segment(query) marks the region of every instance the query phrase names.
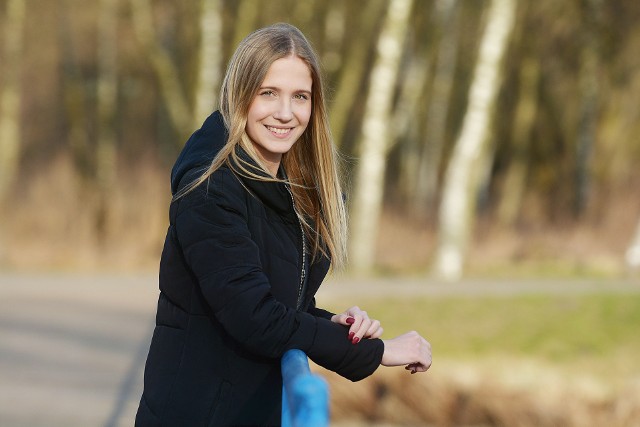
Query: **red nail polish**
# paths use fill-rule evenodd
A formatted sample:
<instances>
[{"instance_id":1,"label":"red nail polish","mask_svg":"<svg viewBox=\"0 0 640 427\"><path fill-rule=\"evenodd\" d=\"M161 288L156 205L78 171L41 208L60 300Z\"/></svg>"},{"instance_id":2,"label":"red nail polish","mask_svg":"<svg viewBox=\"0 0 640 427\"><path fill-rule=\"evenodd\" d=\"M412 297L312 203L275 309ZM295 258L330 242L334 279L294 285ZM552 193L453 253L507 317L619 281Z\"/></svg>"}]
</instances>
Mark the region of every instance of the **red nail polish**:
<instances>
[{"instance_id":1,"label":"red nail polish","mask_svg":"<svg viewBox=\"0 0 640 427\"><path fill-rule=\"evenodd\" d=\"M354 345L358 343L360 340L361 339L357 337L353 339L352 342Z\"/></svg>"},{"instance_id":2,"label":"red nail polish","mask_svg":"<svg viewBox=\"0 0 640 427\"><path fill-rule=\"evenodd\" d=\"M349 338L347 339L352 340L353 340L353 338L355 334L354 332L350 332L349 334Z\"/></svg>"},{"instance_id":3,"label":"red nail polish","mask_svg":"<svg viewBox=\"0 0 640 427\"><path fill-rule=\"evenodd\" d=\"M352 317L348 317L346 320L346 323L350 325L354 323L355 321L356 320Z\"/></svg>"}]
</instances>

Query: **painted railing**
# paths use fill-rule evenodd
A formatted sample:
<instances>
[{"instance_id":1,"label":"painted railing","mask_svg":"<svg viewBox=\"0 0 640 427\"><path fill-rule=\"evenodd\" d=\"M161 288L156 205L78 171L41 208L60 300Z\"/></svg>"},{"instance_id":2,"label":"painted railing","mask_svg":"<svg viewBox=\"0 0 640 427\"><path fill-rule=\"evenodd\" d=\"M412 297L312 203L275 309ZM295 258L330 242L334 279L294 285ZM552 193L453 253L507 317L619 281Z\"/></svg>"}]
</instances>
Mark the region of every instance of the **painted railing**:
<instances>
[{"instance_id":1,"label":"painted railing","mask_svg":"<svg viewBox=\"0 0 640 427\"><path fill-rule=\"evenodd\" d=\"M281 363L283 382L282 415L282 427L329 427L329 394L327 382L319 375L310 373L308 361L306 354L299 350L288 350L282 358Z\"/></svg>"}]
</instances>

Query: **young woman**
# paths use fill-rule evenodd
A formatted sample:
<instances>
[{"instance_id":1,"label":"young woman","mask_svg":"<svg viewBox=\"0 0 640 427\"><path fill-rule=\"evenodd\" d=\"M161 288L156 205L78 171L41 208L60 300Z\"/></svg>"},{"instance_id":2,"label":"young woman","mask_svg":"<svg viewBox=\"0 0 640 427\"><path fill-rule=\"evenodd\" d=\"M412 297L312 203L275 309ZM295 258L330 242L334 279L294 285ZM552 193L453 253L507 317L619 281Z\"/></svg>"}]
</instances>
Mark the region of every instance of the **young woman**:
<instances>
[{"instance_id":1,"label":"young woman","mask_svg":"<svg viewBox=\"0 0 640 427\"><path fill-rule=\"evenodd\" d=\"M354 381L370 376L380 364L391 366L405 365L412 373L426 371L432 362L429 344L414 331L391 340L381 340L382 327L356 306L336 315L316 307L314 296L330 266L342 266L345 256L346 216L326 112L318 59L302 33L292 25L278 24L254 32L241 43L230 61L221 91L220 112L214 112L190 138L172 170L170 221L160 266L160 294L155 328L145 370L144 389L136 419L136 426L260 426L280 424L282 382L279 359L287 349L302 349L314 362Z\"/></svg>"}]
</instances>

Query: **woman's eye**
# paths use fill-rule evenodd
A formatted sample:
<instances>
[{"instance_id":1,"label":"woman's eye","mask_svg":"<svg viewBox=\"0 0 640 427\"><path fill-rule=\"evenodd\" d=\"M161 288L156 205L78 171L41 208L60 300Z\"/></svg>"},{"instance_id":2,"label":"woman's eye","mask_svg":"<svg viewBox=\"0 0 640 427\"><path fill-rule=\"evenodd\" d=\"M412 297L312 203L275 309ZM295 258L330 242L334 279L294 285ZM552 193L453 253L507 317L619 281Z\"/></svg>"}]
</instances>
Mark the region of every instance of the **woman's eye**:
<instances>
[{"instance_id":1,"label":"woman's eye","mask_svg":"<svg viewBox=\"0 0 640 427\"><path fill-rule=\"evenodd\" d=\"M294 98L300 100L308 100L309 98L310 97L306 94L298 94L294 95Z\"/></svg>"},{"instance_id":2,"label":"woman's eye","mask_svg":"<svg viewBox=\"0 0 640 427\"><path fill-rule=\"evenodd\" d=\"M265 90L261 92L260 91L260 95L267 96L275 96L275 92L271 90Z\"/></svg>"}]
</instances>

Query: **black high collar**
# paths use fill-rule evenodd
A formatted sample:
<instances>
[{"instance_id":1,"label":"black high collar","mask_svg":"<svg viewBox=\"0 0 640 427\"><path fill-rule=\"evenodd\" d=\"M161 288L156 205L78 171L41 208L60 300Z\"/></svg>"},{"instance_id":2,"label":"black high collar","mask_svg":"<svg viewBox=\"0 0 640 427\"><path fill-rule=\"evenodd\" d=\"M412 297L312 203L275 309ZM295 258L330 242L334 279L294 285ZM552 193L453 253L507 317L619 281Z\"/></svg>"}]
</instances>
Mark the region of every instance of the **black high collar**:
<instances>
[{"instance_id":1,"label":"black high collar","mask_svg":"<svg viewBox=\"0 0 640 427\"><path fill-rule=\"evenodd\" d=\"M266 181L246 176L236 167L232 167L237 175L249 192L260 200L264 204L273 210L281 216L293 222L297 220L293 203L293 197L286 183L279 181ZM273 177L261 168L257 164L242 147L238 146L236 152L239 158L247 164L244 166L257 175L268 179ZM286 174L281 164L278 175L286 180Z\"/></svg>"}]
</instances>

